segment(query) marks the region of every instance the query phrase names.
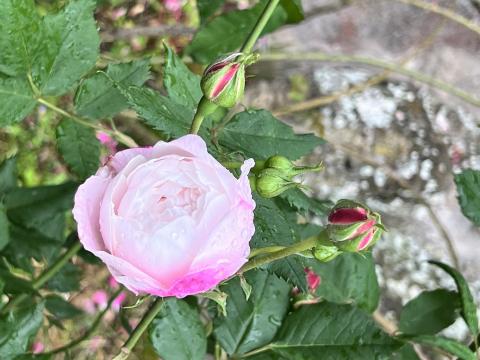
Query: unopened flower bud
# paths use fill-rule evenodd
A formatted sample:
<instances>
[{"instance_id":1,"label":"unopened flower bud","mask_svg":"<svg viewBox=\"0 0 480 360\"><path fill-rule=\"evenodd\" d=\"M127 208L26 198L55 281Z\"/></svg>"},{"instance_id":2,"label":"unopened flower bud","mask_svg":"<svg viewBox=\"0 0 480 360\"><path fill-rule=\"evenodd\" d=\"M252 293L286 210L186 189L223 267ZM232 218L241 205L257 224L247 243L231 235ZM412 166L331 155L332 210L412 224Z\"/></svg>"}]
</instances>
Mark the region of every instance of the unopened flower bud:
<instances>
[{"instance_id":1,"label":"unopened flower bud","mask_svg":"<svg viewBox=\"0 0 480 360\"><path fill-rule=\"evenodd\" d=\"M256 179L256 190L259 194L261 196L265 198L271 198L279 195L285 191L291 188L298 186L299 184L296 183L287 178L285 178L280 170L269 168L261 170Z\"/></svg>"},{"instance_id":2,"label":"unopened flower bud","mask_svg":"<svg viewBox=\"0 0 480 360\"><path fill-rule=\"evenodd\" d=\"M380 215L372 211L360 203L348 200L339 200L332 210L328 218L327 231L330 239L340 250L350 252L356 252L368 249L376 243L384 230Z\"/></svg>"},{"instance_id":3,"label":"unopened flower bud","mask_svg":"<svg viewBox=\"0 0 480 360\"><path fill-rule=\"evenodd\" d=\"M304 173L318 171L323 169L322 163L316 166L297 166L290 161L290 160L283 156L276 155L267 159L265 163L265 168L271 168L275 169L280 170L285 177L290 179L295 176L300 175Z\"/></svg>"},{"instance_id":4,"label":"unopened flower bud","mask_svg":"<svg viewBox=\"0 0 480 360\"><path fill-rule=\"evenodd\" d=\"M205 97L219 106L228 108L232 107L243 97L245 84L245 62L235 60L242 54L238 53L235 53L216 61L207 68L204 73L201 82L201 88Z\"/></svg>"}]
</instances>

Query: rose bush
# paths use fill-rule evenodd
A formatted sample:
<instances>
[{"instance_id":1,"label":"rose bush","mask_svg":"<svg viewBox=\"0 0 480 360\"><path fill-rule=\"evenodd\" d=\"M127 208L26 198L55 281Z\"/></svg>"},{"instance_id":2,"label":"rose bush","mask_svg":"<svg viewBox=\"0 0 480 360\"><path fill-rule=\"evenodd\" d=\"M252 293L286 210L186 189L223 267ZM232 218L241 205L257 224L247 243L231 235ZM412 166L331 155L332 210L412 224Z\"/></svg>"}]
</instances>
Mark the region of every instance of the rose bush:
<instances>
[{"instance_id":1,"label":"rose bush","mask_svg":"<svg viewBox=\"0 0 480 360\"><path fill-rule=\"evenodd\" d=\"M249 159L243 164L241 177L237 179L207 152L206 144L198 135L187 135L170 142L158 142L154 147L129 149L117 153L79 188L75 196L74 217L78 225L78 235L84 247L105 262L115 279L135 293L147 293L159 296L171 296L182 297L207 291L236 272L247 260L250 239L254 233L253 218L254 204L247 175L254 162Z\"/></svg>"}]
</instances>

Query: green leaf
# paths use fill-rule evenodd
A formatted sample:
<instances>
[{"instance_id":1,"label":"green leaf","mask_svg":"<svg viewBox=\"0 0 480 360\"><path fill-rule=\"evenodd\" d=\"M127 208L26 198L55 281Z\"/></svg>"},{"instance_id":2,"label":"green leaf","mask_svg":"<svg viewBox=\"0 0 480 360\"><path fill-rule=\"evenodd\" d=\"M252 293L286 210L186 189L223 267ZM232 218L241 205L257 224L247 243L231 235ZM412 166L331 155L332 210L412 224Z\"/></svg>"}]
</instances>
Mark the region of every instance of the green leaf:
<instances>
[{"instance_id":1,"label":"green leaf","mask_svg":"<svg viewBox=\"0 0 480 360\"><path fill-rule=\"evenodd\" d=\"M458 316L458 311L461 306L458 293L442 289L438 289L431 291L425 291L405 305L401 313L399 325L399 330L404 333L413 335L428 334L435 334L446 328L455 322Z\"/></svg>"},{"instance_id":2,"label":"green leaf","mask_svg":"<svg viewBox=\"0 0 480 360\"><path fill-rule=\"evenodd\" d=\"M15 224L20 225L29 229L35 229L48 238L54 239L60 242L64 241L65 212L71 209L73 205L73 196L78 185L74 183L65 183L60 185L35 187L29 188L17 188L9 192L5 197L5 203L9 219Z\"/></svg>"},{"instance_id":3,"label":"green leaf","mask_svg":"<svg viewBox=\"0 0 480 360\"><path fill-rule=\"evenodd\" d=\"M165 45L166 59L163 71L163 82L170 99L177 103L185 106L190 109L195 110L202 95L202 91L200 87L200 76L192 73L171 48Z\"/></svg>"},{"instance_id":4,"label":"green leaf","mask_svg":"<svg viewBox=\"0 0 480 360\"><path fill-rule=\"evenodd\" d=\"M187 54L191 55L197 62L204 63L209 63L220 55L228 53L240 48L243 43L253 28L259 17L265 8L268 0L260 0L258 4L251 8L246 10L232 11L214 18L199 29L192 41L186 49ZM288 21L288 15L283 7L277 7L262 34L266 34L275 30Z\"/></svg>"},{"instance_id":5,"label":"green leaf","mask_svg":"<svg viewBox=\"0 0 480 360\"><path fill-rule=\"evenodd\" d=\"M259 248L271 246L289 246L297 241L295 230L296 226L296 214L293 210L288 208L280 201L269 199L265 199L255 195L254 197L256 204L254 215L255 232L251 242L252 248ZM289 257L278 260L265 266L267 270L277 275L293 285L298 286L300 290L307 291L307 284L304 269L303 257L295 256L289 256Z\"/></svg>"},{"instance_id":6,"label":"green leaf","mask_svg":"<svg viewBox=\"0 0 480 360\"><path fill-rule=\"evenodd\" d=\"M400 348L397 352L393 354L392 360L420 360L420 359L415 351L415 350L411 344L406 344Z\"/></svg>"},{"instance_id":7,"label":"green leaf","mask_svg":"<svg viewBox=\"0 0 480 360\"><path fill-rule=\"evenodd\" d=\"M3 268L0 268L0 278L5 286L2 289L4 293L9 294L15 295L23 293L33 293L36 291L31 287L31 282L13 275L11 272Z\"/></svg>"},{"instance_id":8,"label":"green leaf","mask_svg":"<svg viewBox=\"0 0 480 360\"><path fill-rule=\"evenodd\" d=\"M290 23L297 23L303 20L304 18L304 13L303 8L301 2L301 0L281 0L280 5L284 9L287 14L287 22Z\"/></svg>"},{"instance_id":9,"label":"green leaf","mask_svg":"<svg viewBox=\"0 0 480 360\"><path fill-rule=\"evenodd\" d=\"M476 360L477 358L475 354L465 345L455 340L449 339L444 337L427 335L421 335L417 336L400 337L403 339L409 340L419 344L441 349L463 360Z\"/></svg>"},{"instance_id":10,"label":"green leaf","mask_svg":"<svg viewBox=\"0 0 480 360\"><path fill-rule=\"evenodd\" d=\"M390 359L391 354L402 345L391 338L377 327L371 317L357 308L347 305L338 305L325 302L315 305L303 306L298 310L288 315L273 342L267 348L288 359L317 360L319 355L324 359L363 359L367 360L374 359Z\"/></svg>"},{"instance_id":11,"label":"green leaf","mask_svg":"<svg viewBox=\"0 0 480 360\"><path fill-rule=\"evenodd\" d=\"M197 6L201 23L202 24L204 24L209 18L213 16L216 11L225 3L225 0L197 0Z\"/></svg>"},{"instance_id":12,"label":"green leaf","mask_svg":"<svg viewBox=\"0 0 480 360\"><path fill-rule=\"evenodd\" d=\"M34 0L2 0L0 3L0 47L0 72L10 76L25 75L31 70L36 55L43 45L42 40L43 30L40 17L36 10ZM4 108L0 103L0 109Z\"/></svg>"},{"instance_id":13,"label":"green leaf","mask_svg":"<svg viewBox=\"0 0 480 360\"><path fill-rule=\"evenodd\" d=\"M376 275L374 262L371 254L344 253L333 260L329 262L325 263L313 260L308 261L312 268L321 278L321 282L316 291L316 295L331 302L343 304L348 303L353 303L367 311L372 312L377 308L380 295L380 291Z\"/></svg>"},{"instance_id":14,"label":"green leaf","mask_svg":"<svg viewBox=\"0 0 480 360\"><path fill-rule=\"evenodd\" d=\"M429 261L429 263L439 267L450 275L454 280L456 284L460 297L462 309L462 315L472 335L472 336L476 337L479 333L479 328L476 307L475 302L472 295L467 282L460 272L453 268L447 265L440 262L434 261Z\"/></svg>"},{"instance_id":15,"label":"green leaf","mask_svg":"<svg viewBox=\"0 0 480 360\"><path fill-rule=\"evenodd\" d=\"M72 0L60 13L53 15L48 15L43 19L44 33L44 46L34 64L32 72L33 78L38 85L43 95L61 95L69 90L95 65L98 55L100 42L93 14L96 4L94 0Z\"/></svg>"},{"instance_id":16,"label":"green leaf","mask_svg":"<svg viewBox=\"0 0 480 360\"><path fill-rule=\"evenodd\" d=\"M150 77L149 59L145 59L121 64L110 64L106 71L106 75L102 73L97 73L83 81L76 92L75 101L75 107L78 114L93 119L107 118L112 116L127 108L129 104L127 100L111 80L112 80L125 87L133 85L140 86Z\"/></svg>"},{"instance_id":17,"label":"green leaf","mask_svg":"<svg viewBox=\"0 0 480 360\"><path fill-rule=\"evenodd\" d=\"M155 350L159 356L166 360L203 360L206 354L207 341L205 331L197 309L188 304L186 301L173 298L167 298L165 302L164 306L160 313L153 322L149 329L149 336Z\"/></svg>"},{"instance_id":18,"label":"green leaf","mask_svg":"<svg viewBox=\"0 0 480 360\"><path fill-rule=\"evenodd\" d=\"M14 224L10 224L10 241L1 254L6 257L11 264L33 274L34 268L32 265L31 258L34 258L38 261L42 261L50 262L57 255L61 248L62 243L55 239L49 238L33 229L27 229L21 226Z\"/></svg>"},{"instance_id":19,"label":"green leaf","mask_svg":"<svg viewBox=\"0 0 480 360\"><path fill-rule=\"evenodd\" d=\"M458 198L463 214L475 224L480 227L480 171L469 169L463 171L463 172L454 176L458 194Z\"/></svg>"},{"instance_id":20,"label":"green leaf","mask_svg":"<svg viewBox=\"0 0 480 360\"><path fill-rule=\"evenodd\" d=\"M70 119L65 118L58 124L56 132L57 140L57 145L65 161L73 172L83 179L95 173L99 166L100 152L100 145L95 135L95 131L91 128L89 128Z\"/></svg>"},{"instance_id":21,"label":"green leaf","mask_svg":"<svg viewBox=\"0 0 480 360\"><path fill-rule=\"evenodd\" d=\"M219 134L219 143L233 151L241 151L248 157L252 157L256 159L265 159L274 155L282 155L290 159L294 160L311 152L315 147L324 143L324 141L312 134L295 134L290 126L285 124L276 118L269 112L265 110L248 110L235 115L230 122L228 122Z\"/></svg>"},{"instance_id":22,"label":"green leaf","mask_svg":"<svg viewBox=\"0 0 480 360\"><path fill-rule=\"evenodd\" d=\"M6 247L10 240L9 228L9 224L6 212L6 209L4 205L0 199L0 250L2 250Z\"/></svg>"},{"instance_id":23,"label":"green leaf","mask_svg":"<svg viewBox=\"0 0 480 360\"><path fill-rule=\"evenodd\" d=\"M0 358L6 360L12 359L18 355L25 353L31 337L32 337L36 334L42 323L43 319L43 310L44 306L43 302L35 305L23 306L5 315L0 318Z\"/></svg>"},{"instance_id":24,"label":"green leaf","mask_svg":"<svg viewBox=\"0 0 480 360\"><path fill-rule=\"evenodd\" d=\"M34 98L29 84L27 80L23 78L4 78L0 76L0 127L4 127L23 120L34 108L36 104L36 100ZM3 53L3 48L1 47Z\"/></svg>"},{"instance_id":25,"label":"green leaf","mask_svg":"<svg viewBox=\"0 0 480 360\"><path fill-rule=\"evenodd\" d=\"M144 121L154 129L162 131L167 135L174 138L182 136L188 133L190 128L190 124L194 114L192 110L182 105L176 103L172 100L148 88L142 88L131 86L126 91L127 97L131 106Z\"/></svg>"},{"instance_id":26,"label":"green leaf","mask_svg":"<svg viewBox=\"0 0 480 360\"><path fill-rule=\"evenodd\" d=\"M83 311L78 308L67 301L61 297L57 295L48 295L45 299L45 306L48 311L58 319L61 320L70 319L83 314Z\"/></svg>"},{"instance_id":27,"label":"green leaf","mask_svg":"<svg viewBox=\"0 0 480 360\"><path fill-rule=\"evenodd\" d=\"M262 346L270 342L280 326L289 306L289 295L291 288L286 282L264 271L257 270L246 273L246 280L253 286L250 298L247 302L238 278L231 280L220 289L228 294L227 309L227 316L217 316L214 321L214 335L222 347L229 354L242 354Z\"/></svg>"},{"instance_id":28,"label":"green leaf","mask_svg":"<svg viewBox=\"0 0 480 360\"><path fill-rule=\"evenodd\" d=\"M74 291L79 289L79 287L81 276L81 272L79 268L71 263L67 263L54 277L47 282L46 287L51 290L62 292L69 292Z\"/></svg>"},{"instance_id":29,"label":"green leaf","mask_svg":"<svg viewBox=\"0 0 480 360\"><path fill-rule=\"evenodd\" d=\"M312 213L318 216L324 216L328 214L333 205L331 201L327 200L321 200L311 197L307 196L303 191L297 188L293 188L281 194L280 197L284 198L290 205L295 208L299 211L305 214Z\"/></svg>"},{"instance_id":30,"label":"green leaf","mask_svg":"<svg viewBox=\"0 0 480 360\"><path fill-rule=\"evenodd\" d=\"M3 194L11 190L16 187L17 183L16 158L11 158L5 160L0 166L0 199L2 194Z\"/></svg>"}]
</instances>

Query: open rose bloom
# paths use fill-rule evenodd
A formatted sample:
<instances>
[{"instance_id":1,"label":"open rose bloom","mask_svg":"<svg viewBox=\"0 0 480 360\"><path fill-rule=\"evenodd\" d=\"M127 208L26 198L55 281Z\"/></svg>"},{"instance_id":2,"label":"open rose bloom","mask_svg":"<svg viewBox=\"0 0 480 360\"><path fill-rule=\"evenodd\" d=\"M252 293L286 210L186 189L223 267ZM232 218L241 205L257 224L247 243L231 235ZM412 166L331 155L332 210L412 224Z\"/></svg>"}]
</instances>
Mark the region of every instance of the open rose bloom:
<instances>
[{"instance_id":1,"label":"open rose bloom","mask_svg":"<svg viewBox=\"0 0 480 360\"><path fill-rule=\"evenodd\" d=\"M254 233L253 216L254 203L247 175L254 162L248 159L243 166L241 177L237 179L208 153L204 141L196 135L187 135L171 142L160 142L149 148L135 148L118 152L93 176L80 186L76 194L73 214L78 226L78 235L84 247L102 260L108 267L115 279L135 293L182 297L211 290L223 280L234 274L247 260L249 252L249 241Z\"/></svg>"}]
</instances>

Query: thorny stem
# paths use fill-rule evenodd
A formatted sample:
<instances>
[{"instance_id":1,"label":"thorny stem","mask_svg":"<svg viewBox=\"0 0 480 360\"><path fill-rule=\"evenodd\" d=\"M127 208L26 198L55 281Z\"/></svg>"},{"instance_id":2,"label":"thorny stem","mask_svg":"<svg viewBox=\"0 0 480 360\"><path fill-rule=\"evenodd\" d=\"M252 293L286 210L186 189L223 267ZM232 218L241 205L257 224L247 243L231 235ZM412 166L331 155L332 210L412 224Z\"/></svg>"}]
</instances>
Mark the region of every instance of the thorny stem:
<instances>
[{"instance_id":1,"label":"thorny stem","mask_svg":"<svg viewBox=\"0 0 480 360\"><path fill-rule=\"evenodd\" d=\"M31 283L31 285L34 290L38 290L58 272L82 247L81 242L75 242L56 262ZM4 313L8 311L25 300L30 296L26 294L21 294L10 301L0 312Z\"/></svg>"},{"instance_id":2,"label":"thorny stem","mask_svg":"<svg viewBox=\"0 0 480 360\"><path fill-rule=\"evenodd\" d=\"M138 144L131 138L128 135L124 134L116 129L112 130L103 127L92 123L84 119L66 111L58 107L45 99L41 98L36 99L39 103L56 112L61 115L71 119L76 122L84 126L92 128L99 131L102 131L111 135L117 139L118 141L131 148L134 147L138 147Z\"/></svg>"},{"instance_id":3,"label":"thorny stem","mask_svg":"<svg viewBox=\"0 0 480 360\"><path fill-rule=\"evenodd\" d=\"M150 308L144 315L142 319L123 346L120 353L112 360L126 360L137 343L150 324L161 310L164 304L164 299L158 296Z\"/></svg>"},{"instance_id":4,"label":"thorny stem","mask_svg":"<svg viewBox=\"0 0 480 360\"><path fill-rule=\"evenodd\" d=\"M72 341L66 344L65 345L44 353L38 354L36 356L48 355L52 355L67 351L75 347L82 342L90 338L97 329L101 323L101 321L112 305L114 301L120 294L124 289L120 288L110 297L106 306L96 317L92 324L83 335Z\"/></svg>"}]
</instances>

